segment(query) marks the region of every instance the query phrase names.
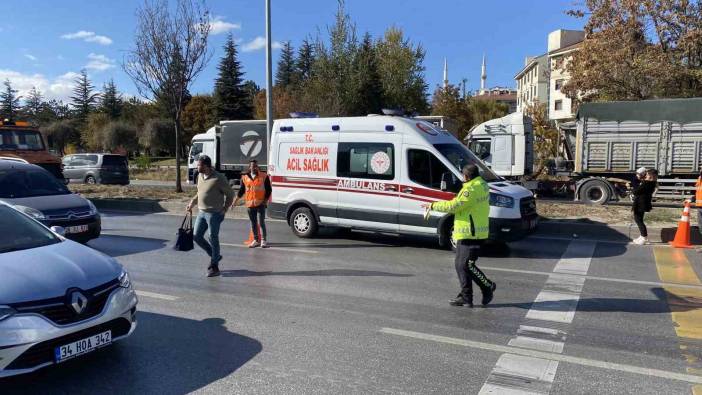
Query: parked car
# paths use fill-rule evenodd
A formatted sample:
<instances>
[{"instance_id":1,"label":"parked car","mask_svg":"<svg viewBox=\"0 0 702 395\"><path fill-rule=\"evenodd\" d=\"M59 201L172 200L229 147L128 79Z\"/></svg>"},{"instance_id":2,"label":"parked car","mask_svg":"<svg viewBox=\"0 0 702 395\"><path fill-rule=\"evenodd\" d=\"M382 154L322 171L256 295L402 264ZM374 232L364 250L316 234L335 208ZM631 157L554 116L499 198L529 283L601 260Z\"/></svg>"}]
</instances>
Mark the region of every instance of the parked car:
<instances>
[{"instance_id":1,"label":"parked car","mask_svg":"<svg viewBox=\"0 0 702 395\"><path fill-rule=\"evenodd\" d=\"M60 226L64 228L66 237L75 241L85 243L92 239L99 237L101 230L101 219L98 211L91 201L69 191L67 187L50 173L39 166L15 161L0 160L0 200L9 204L28 215L48 226Z\"/></svg>"},{"instance_id":2,"label":"parked car","mask_svg":"<svg viewBox=\"0 0 702 395\"><path fill-rule=\"evenodd\" d=\"M128 185L130 181L129 179L128 162L126 156L111 154L74 154L63 157L63 167L64 177L69 180L91 184L113 184Z\"/></svg>"},{"instance_id":3,"label":"parked car","mask_svg":"<svg viewBox=\"0 0 702 395\"><path fill-rule=\"evenodd\" d=\"M138 300L127 272L115 259L62 237L60 227L49 228L7 204L0 202L0 243L0 377L4 377L28 373L53 364L57 364L107 346L130 335L136 329L136 308Z\"/></svg>"}]
</instances>

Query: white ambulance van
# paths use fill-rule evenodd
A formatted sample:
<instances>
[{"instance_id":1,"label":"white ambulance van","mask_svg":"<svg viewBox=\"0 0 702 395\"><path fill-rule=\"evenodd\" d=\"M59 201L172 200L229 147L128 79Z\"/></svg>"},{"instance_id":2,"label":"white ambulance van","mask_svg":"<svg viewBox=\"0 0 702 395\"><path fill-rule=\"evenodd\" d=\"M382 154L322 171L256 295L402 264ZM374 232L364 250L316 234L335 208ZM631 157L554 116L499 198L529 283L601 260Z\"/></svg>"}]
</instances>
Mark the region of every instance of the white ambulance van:
<instances>
[{"instance_id":1,"label":"white ambulance van","mask_svg":"<svg viewBox=\"0 0 702 395\"><path fill-rule=\"evenodd\" d=\"M365 117L321 118L296 118L275 120L272 132L269 169L273 190L268 212L270 217L286 220L298 237L313 237L320 226L340 227L376 231L386 233L435 235L443 247L450 247L453 219L451 215L435 212L425 221L422 204L442 200L452 199L462 186L460 169L467 164L477 164L482 177L490 186L490 240L507 242L522 239L536 227L538 219L534 197L527 189L509 183L495 174L448 131L442 130L427 121L399 116L372 115Z\"/></svg>"}]
</instances>

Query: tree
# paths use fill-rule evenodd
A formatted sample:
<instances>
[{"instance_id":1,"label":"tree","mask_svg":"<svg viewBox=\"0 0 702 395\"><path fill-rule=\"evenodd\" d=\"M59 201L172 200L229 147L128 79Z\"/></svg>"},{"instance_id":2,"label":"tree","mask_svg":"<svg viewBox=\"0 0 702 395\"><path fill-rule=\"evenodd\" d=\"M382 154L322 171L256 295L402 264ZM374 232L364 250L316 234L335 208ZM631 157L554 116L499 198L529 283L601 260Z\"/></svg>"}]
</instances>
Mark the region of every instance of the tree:
<instances>
[{"instance_id":1,"label":"tree","mask_svg":"<svg viewBox=\"0 0 702 395\"><path fill-rule=\"evenodd\" d=\"M164 97L170 105L170 118L174 127L174 148L176 159L176 192L182 192L180 169L181 163L181 123L182 113L186 103L185 98L191 84L206 66L211 58L211 53L208 49L208 38L210 30L210 14L203 1L191 0L176 0L175 10L171 11L167 0L145 0L144 5L137 10L137 26L134 47L128 54L123 65L125 72L131 77L140 93L146 97Z\"/></svg>"},{"instance_id":2,"label":"tree","mask_svg":"<svg viewBox=\"0 0 702 395\"><path fill-rule=\"evenodd\" d=\"M143 128L139 129L137 136L139 144L144 147L146 152L152 155L160 153L173 154L175 150L175 135L173 132L172 120L156 119L150 119L144 124Z\"/></svg>"},{"instance_id":3,"label":"tree","mask_svg":"<svg viewBox=\"0 0 702 395\"><path fill-rule=\"evenodd\" d=\"M20 102L21 96L16 95L18 91L12 88L10 81L7 78L4 82L5 90L0 93L0 116L4 119L16 120L19 114L20 106Z\"/></svg>"},{"instance_id":4,"label":"tree","mask_svg":"<svg viewBox=\"0 0 702 395\"><path fill-rule=\"evenodd\" d=\"M58 150L63 155L67 146L78 141L80 137L80 131L76 128L74 120L64 120L56 121L39 130L46 136L48 144Z\"/></svg>"},{"instance_id":5,"label":"tree","mask_svg":"<svg viewBox=\"0 0 702 395\"><path fill-rule=\"evenodd\" d=\"M233 120L250 119L252 111L252 101L249 93L244 89L242 68L237 56L237 47L231 34L230 34L225 45L225 54L218 66L218 76L215 81L214 96L215 115L218 120Z\"/></svg>"},{"instance_id":6,"label":"tree","mask_svg":"<svg viewBox=\"0 0 702 395\"><path fill-rule=\"evenodd\" d=\"M383 87L378 68L378 61L376 57L376 53L370 33L366 33L355 57L354 62L353 81L352 85L355 91L353 96L355 99L348 111L348 115L366 115L372 113L380 113L382 109L384 96Z\"/></svg>"},{"instance_id":7,"label":"tree","mask_svg":"<svg viewBox=\"0 0 702 395\"><path fill-rule=\"evenodd\" d=\"M76 118L79 123L78 127L80 128L84 127L88 115L94 110L100 94L94 92L94 87L88 77L87 72L84 68L78 77L77 76L74 80L73 96L71 96L71 105L73 108Z\"/></svg>"},{"instance_id":8,"label":"tree","mask_svg":"<svg viewBox=\"0 0 702 395\"><path fill-rule=\"evenodd\" d=\"M427 84L424 78L424 68L423 63L425 52L421 45L413 45L409 40L405 39L401 29L393 27L386 30L384 37L377 43L377 57L379 61L378 67L382 82L386 106L400 108L425 114L428 109L427 98Z\"/></svg>"},{"instance_id":9,"label":"tree","mask_svg":"<svg viewBox=\"0 0 702 395\"><path fill-rule=\"evenodd\" d=\"M450 118L456 121L458 129L455 131L461 141L466 137L470 129L474 123L467 101L461 97L460 89L456 86L452 85L445 87L437 87L432 99L432 105L431 114L445 116Z\"/></svg>"},{"instance_id":10,"label":"tree","mask_svg":"<svg viewBox=\"0 0 702 395\"><path fill-rule=\"evenodd\" d=\"M702 2L685 0L623 0L617 1L585 0L585 10L571 10L569 14L581 18L589 16L585 26L586 36L579 51L575 52L571 60L562 66L572 77L564 86L563 91L570 97L582 101L639 100L661 97L693 97L702 95Z\"/></svg>"},{"instance_id":11,"label":"tree","mask_svg":"<svg viewBox=\"0 0 702 395\"><path fill-rule=\"evenodd\" d=\"M250 109L250 113L248 119L253 119L254 115L254 109L255 101L257 94L262 90L255 82L251 80L247 80L243 85L243 89L246 94L247 104L248 108Z\"/></svg>"},{"instance_id":12,"label":"tree","mask_svg":"<svg viewBox=\"0 0 702 395\"><path fill-rule=\"evenodd\" d=\"M558 130L553 127L548 119L547 112L547 105L536 102L526 108L525 114L532 119L532 125L534 132L534 143L535 163L538 169L532 174L532 178L538 178L547 168L549 162L552 158L556 158L558 154L558 140L559 134Z\"/></svg>"},{"instance_id":13,"label":"tree","mask_svg":"<svg viewBox=\"0 0 702 395\"><path fill-rule=\"evenodd\" d=\"M288 118L291 112L299 111L298 101L297 101L296 96L291 89L275 86L274 85L272 100L273 102L274 118ZM254 115L256 119L266 119L266 90L262 90L256 95L255 102L255 110Z\"/></svg>"},{"instance_id":14,"label":"tree","mask_svg":"<svg viewBox=\"0 0 702 395\"><path fill-rule=\"evenodd\" d=\"M120 121L109 121L104 127L102 132L103 136L102 143L102 149L109 152L125 154L138 150L138 141L136 129L130 124Z\"/></svg>"},{"instance_id":15,"label":"tree","mask_svg":"<svg viewBox=\"0 0 702 395\"><path fill-rule=\"evenodd\" d=\"M216 124L218 120L214 111L214 100L212 96L208 95L195 95L186 106L183 112L182 120L183 132L183 141L189 143L192 138L195 134L203 133Z\"/></svg>"},{"instance_id":16,"label":"tree","mask_svg":"<svg viewBox=\"0 0 702 395\"><path fill-rule=\"evenodd\" d=\"M304 39L298 51L298 55L295 64L295 82L297 86L305 83L311 79L315 60L314 48L308 39Z\"/></svg>"},{"instance_id":17,"label":"tree","mask_svg":"<svg viewBox=\"0 0 702 395\"><path fill-rule=\"evenodd\" d=\"M80 131L81 137L81 141L84 147L91 151L98 151L104 149L104 129L111 120L110 116L108 114L101 112L96 112L88 115L84 128Z\"/></svg>"},{"instance_id":18,"label":"tree","mask_svg":"<svg viewBox=\"0 0 702 395\"><path fill-rule=\"evenodd\" d=\"M277 68L275 78L275 86L287 87L293 84L295 77L296 68L294 50L289 40L283 44L280 57L277 64Z\"/></svg>"},{"instance_id":19,"label":"tree","mask_svg":"<svg viewBox=\"0 0 702 395\"><path fill-rule=\"evenodd\" d=\"M123 103L120 120L124 121L132 125L138 129L142 129L148 120L159 117L159 111L155 103L146 103L135 97L133 97Z\"/></svg>"},{"instance_id":20,"label":"tree","mask_svg":"<svg viewBox=\"0 0 702 395\"><path fill-rule=\"evenodd\" d=\"M477 100L474 98L469 98L468 103L469 111L472 117L473 125L476 125L492 119L503 117L509 113L509 106L503 103L499 103L494 100Z\"/></svg>"},{"instance_id":21,"label":"tree","mask_svg":"<svg viewBox=\"0 0 702 395\"><path fill-rule=\"evenodd\" d=\"M23 111L28 120L35 124L39 124L39 119L44 109L44 98L40 91L35 88L37 87L32 87L27 96L25 100Z\"/></svg>"},{"instance_id":22,"label":"tree","mask_svg":"<svg viewBox=\"0 0 702 395\"><path fill-rule=\"evenodd\" d=\"M103 93L101 97L100 112L107 114L111 120L115 120L119 118L121 114L123 106L123 102L122 95L118 91L112 79L108 83L103 86Z\"/></svg>"}]
</instances>

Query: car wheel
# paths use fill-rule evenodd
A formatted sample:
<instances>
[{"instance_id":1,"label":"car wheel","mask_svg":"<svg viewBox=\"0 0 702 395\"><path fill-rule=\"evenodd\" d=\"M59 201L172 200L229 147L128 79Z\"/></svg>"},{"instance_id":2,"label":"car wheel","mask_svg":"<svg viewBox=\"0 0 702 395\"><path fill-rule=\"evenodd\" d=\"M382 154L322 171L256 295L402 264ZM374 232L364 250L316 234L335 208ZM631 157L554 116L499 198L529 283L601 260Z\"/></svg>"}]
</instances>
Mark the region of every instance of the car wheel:
<instances>
[{"instance_id":1,"label":"car wheel","mask_svg":"<svg viewBox=\"0 0 702 395\"><path fill-rule=\"evenodd\" d=\"M302 207L293 211L293 212L290 218L290 225L294 234L299 237L304 238L309 238L314 236L318 229L318 224L313 212L308 208Z\"/></svg>"},{"instance_id":2,"label":"car wheel","mask_svg":"<svg viewBox=\"0 0 702 395\"><path fill-rule=\"evenodd\" d=\"M93 185L97 183L95 178L92 176L87 176L85 179L85 183Z\"/></svg>"}]
</instances>

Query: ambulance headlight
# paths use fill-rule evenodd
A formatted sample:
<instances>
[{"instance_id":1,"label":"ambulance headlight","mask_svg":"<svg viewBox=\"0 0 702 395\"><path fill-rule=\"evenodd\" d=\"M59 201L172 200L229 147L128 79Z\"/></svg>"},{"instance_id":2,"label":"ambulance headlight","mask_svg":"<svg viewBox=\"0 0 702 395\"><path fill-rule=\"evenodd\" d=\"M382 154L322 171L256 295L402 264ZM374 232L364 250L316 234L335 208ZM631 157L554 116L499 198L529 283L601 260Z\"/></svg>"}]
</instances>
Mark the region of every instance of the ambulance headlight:
<instances>
[{"instance_id":1,"label":"ambulance headlight","mask_svg":"<svg viewBox=\"0 0 702 395\"><path fill-rule=\"evenodd\" d=\"M514 199L511 197L498 194L491 193L489 197L489 202L490 206L493 206L507 208L514 208Z\"/></svg>"}]
</instances>

